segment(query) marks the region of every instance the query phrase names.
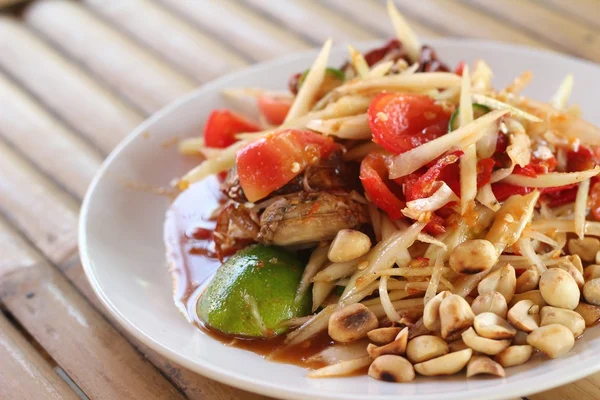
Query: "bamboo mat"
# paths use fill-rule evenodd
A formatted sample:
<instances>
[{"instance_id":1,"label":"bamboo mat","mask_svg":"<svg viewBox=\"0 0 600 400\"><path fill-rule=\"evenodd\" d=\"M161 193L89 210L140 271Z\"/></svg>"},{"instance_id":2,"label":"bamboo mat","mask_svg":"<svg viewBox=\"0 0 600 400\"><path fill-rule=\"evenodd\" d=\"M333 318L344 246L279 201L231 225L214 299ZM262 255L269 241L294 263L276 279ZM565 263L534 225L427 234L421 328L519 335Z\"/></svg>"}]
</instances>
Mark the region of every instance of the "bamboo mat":
<instances>
[{"instance_id":1,"label":"bamboo mat","mask_svg":"<svg viewBox=\"0 0 600 400\"><path fill-rule=\"evenodd\" d=\"M19 0L0 0L0 55L0 399L88 398L93 399L199 399L222 400L263 398L212 381L188 371L163 358L127 334L99 304L84 276L77 252L77 222L80 203L87 186L105 156L131 130L153 112L210 79L257 62L314 47L330 36L341 43L392 36L383 2L376 0L154 0L43 0L5 7ZM600 62L600 0L396 0L419 34L425 37L452 36L499 40L559 51ZM547 392L529 396L529 400L600 400L600 373L570 384Z\"/></svg>"}]
</instances>

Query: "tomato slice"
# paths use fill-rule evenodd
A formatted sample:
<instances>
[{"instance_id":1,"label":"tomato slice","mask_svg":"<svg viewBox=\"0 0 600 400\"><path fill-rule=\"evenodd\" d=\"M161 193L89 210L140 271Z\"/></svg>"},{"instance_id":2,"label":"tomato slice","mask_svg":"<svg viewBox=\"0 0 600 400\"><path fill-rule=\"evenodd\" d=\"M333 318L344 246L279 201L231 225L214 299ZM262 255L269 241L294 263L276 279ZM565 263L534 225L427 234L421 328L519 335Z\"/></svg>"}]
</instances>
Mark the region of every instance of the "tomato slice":
<instances>
[{"instance_id":1,"label":"tomato slice","mask_svg":"<svg viewBox=\"0 0 600 400\"><path fill-rule=\"evenodd\" d=\"M365 157L361 163L360 172L360 179L362 184L369 199L378 207L386 212L393 221L404 217L401 211L405 206L405 202L401 198L401 188L387 178L388 172L386 165L386 155L379 153L371 153Z\"/></svg>"},{"instance_id":2,"label":"tomato slice","mask_svg":"<svg viewBox=\"0 0 600 400\"><path fill-rule=\"evenodd\" d=\"M258 107L262 115L266 118L268 122L274 125L281 125L284 121L292 104L292 99L288 98L265 95L262 95L257 98Z\"/></svg>"},{"instance_id":3,"label":"tomato slice","mask_svg":"<svg viewBox=\"0 0 600 400\"><path fill-rule=\"evenodd\" d=\"M204 127L204 139L206 147L220 148L224 148L236 142L235 135L239 133L261 131L260 127L242 116L227 109L220 109L212 111Z\"/></svg>"},{"instance_id":4,"label":"tomato slice","mask_svg":"<svg viewBox=\"0 0 600 400\"><path fill-rule=\"evenodd\" d=\"M271 134L252 143L238 151L236 158L237 171L241 186L247 199L252 202L262 199L274 191L284 186L307 167L316 163L322 158L326 157L335 149L339 147L332 139L309 131L291 130L287 130Z\"/></svg>"},{"instance_id":5,"label":"tomato slice","mask_svg":"<svg viewBox=\"0 0 600 400\"><path fill-rule=\"evenodd\" d=\"M450 115L442 106L437 104L428 96L419 94L397 93L382 93L375 97L371 103L368 112L369 125L373 135L373 141L379 144L387 150L395 154L400 154L434 139L446 133Z\"/></svg>"}]
</instances>

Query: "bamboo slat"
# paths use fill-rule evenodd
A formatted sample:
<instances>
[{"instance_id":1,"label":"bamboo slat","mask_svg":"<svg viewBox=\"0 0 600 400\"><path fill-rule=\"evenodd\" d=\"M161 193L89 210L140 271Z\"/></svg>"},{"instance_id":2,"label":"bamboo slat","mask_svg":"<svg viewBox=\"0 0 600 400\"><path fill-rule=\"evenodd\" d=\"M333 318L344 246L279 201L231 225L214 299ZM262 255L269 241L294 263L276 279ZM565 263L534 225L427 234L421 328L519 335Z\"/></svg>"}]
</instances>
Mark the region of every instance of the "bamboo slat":
<instances>
[{"instance_id":1,"label":"bamboo slat","mask_svg":"<svg viewBox=\"0 0 600 400\"><path fill-rule=\"evenodd\" d=\"M547 7L553 7L560 12L570 17L575 20L579 19L597 28L600 28L600 5L597 0L535 0L539 3Z\"/></svg>"},{"instance_id":2,"label":"bamboo slat","mask_svg":"<svg viewBox=\"0 0 600 400\"><path fill-rule=\"evenodd\" d=\"M547 47L544 43L533 36L504 23L493 16L480 12L461 2L452 0L395 0L400 10L410 16L417 16L448 35L482 39L490 39L522 44L537 47Z\"/></svg>"},{"instance_id":3,"label":"bamboo slat","mask_svg":"<svg viewBox=\"0 0 600 400\"><path fill-rule=\"evenodd\" d=\"M40 0L26 7L21 19L0 15L0 210L13 227L0 217L0 302L68 373L90 398L180 398L222 400L265 398L222 385L179 367L134 339L104 310L86 280L76 252L78 203L102 156L141 121L143 113L151 113L200 83L246 64L247 60L259 61L304 50L332 36L339 44L394 35L382 0L282 0L274 3L260 0L157 0L85 0L81 3L64 0ZM491 39L561 50L600 61L600 7L597 0L417 0L395 0L418 33L426 37L442 35ZM73 393L0 313L0 398L50 398L56 389L56 398L69 398ZM544 393L527 396L531 400L587 400L600 398L600 373ZM5 376L14 383L5 394ZM145 355L148 364L131 345ZM25 374L39 374L29 380ZM178 392L163 376L179 388Z\"/></svg>"},{"instance_id":4,"label":"bamboo slat","mask_svg":"<svg viewBox=\"0 0 600 400\"><path fill-rule=\"evenodd\" d=\"M0 114L0 136L7 141L45 173L50 176L63 176L64 187L70 192L82 197L95 173L102 161L101 155L67 128L26 93L19 88L4 75L0 72L0 103L2 107Z\"/></svg>"},{"instance_id":5,"label":"bamboo slat","mask_svg":"<svg viewBox=\"0 0 600 400\"><path fill-rule=\"evenodd\" d=\"M128 100L148 113L153 112L193 89L196 85L192 80L179 73L163 61L157 58L125 36L95 17L79 3L66 0L41 0L33 3L25 10L23 19L26 23L43 34L71 57L79 61Z\"/></svg>"},{"instance_id":6,"label":"bamboo slat","mask_svg":"<svg viewBox=\"0 0 600 400\"><path fill-rule=\"evenodd\" d=\"M394 37L395 33L386 10L382 3L370 0L355 0L351 1L343 0L323 0L326 4L337 12L354 20L370 30L377 33L382 38ZM435 29L426 26L414 18L407 18L413 30L422 37L430 38L440 36L439 32Z\"/></svg>"},{"instance_id":7,"label":"bamboo slat","mask_svg":"<svg viewBox=\"0 0 600 400\"><path fill-rule=\"evenodd\" d=\"M58 399L75 400L79 398L55 372L47 362L5 317L0 312L0 361L0 398L7 400L38 399Z\"/></svg>"},{"instance_id":8,"label":"bamboo slat","mask_svg":"<svg viewBox=\"0 0 600 400\"><path fill-rule=\"evenodd\" d=\"M155 370L153 366L132 348L105 319L100 316L67 281L64 277L38 255L4 220L0 219L0 254L11 254L11 261L0 264L0 298L8 310L89 397L95 399L182 399L181 394Z\"/></svg>"},{"instance_id":9,"label":"bamboo slat","mask_svg":"<svg viewBox=\"0 0 600 400\"><path fill-rule=\"evenodd\" d=\"M211 34L252 60L264 60L310 48L307 43L288 31L249 9L236 1L229 0L196 2L197 1L159 0L164 4L182 16L194 22L198 28Z\"/></svg>"},{"instance_id":10,"label":"bamboo slat","mask_svg":"<svg viewBox=\"0 0 600 400\"><path fill-rule=\"evenodd\" d=\"M211 37L196 30L181 18L177 18L153 1L147 0L107 1L86 0L85 4L140 42L151 48L181 70L198 82L203 82L232 71L246 65L246 61L237 53L225 48Z\"/></svg>"},{"instance_id":11,"label":"bamboo slat","mask_svg":"<svg viewBox=\"0 0 600 400\"><path fill-rule=\"evenodd\" d=\"M595 61L600 61L600 31L570 19L566 16L549 8L542 4L535 3L531 0L509 0L497 1L475 0L465 0L477 6L498 18L503 19L546 40L566 52L588 58Z\"/></svg>"},{"instance_id":12,"label":"bamboo slat","mask_svg":"<svg viewBox=\"0 0 600 400\"><path fill-rule=\"evenodd\" d=\"M358 25L352 23L333 11L313 0L282 0L274 2L267 2L260 0L244 0L245 3L276 20L281 24L315 43L320 44L329 38L333 39L336 44L345 44L363 40L377 39L377 35L364 29Z\"/></svg>"},{"instance_id":13,"label":"bamboo slat","mask_svg":"<svg viewBox=\"0 0 600 400\"><path fill-rule=\"evenodd\" d=\"M50 109L106 153L110 151L129 132L143 120L140 114L75 64L67 60L54 49L37 37L18 20L5 16L0 16L0 67L16 79Z\"/></svg>"},{"instance_id":14,"label":"bamboo slat","mask_svg":"<svg viewBox=\"0 0 600 400\"><path fill-rule=\"evenodd\" d=\"M15 153L0 140L0 197L0 210L12 220L52 261L59 262L66 259L76 252L77 230L77 213L73 211L78 208L76 202L39 173L23 158Z\"/></svg>"}]
</instances>

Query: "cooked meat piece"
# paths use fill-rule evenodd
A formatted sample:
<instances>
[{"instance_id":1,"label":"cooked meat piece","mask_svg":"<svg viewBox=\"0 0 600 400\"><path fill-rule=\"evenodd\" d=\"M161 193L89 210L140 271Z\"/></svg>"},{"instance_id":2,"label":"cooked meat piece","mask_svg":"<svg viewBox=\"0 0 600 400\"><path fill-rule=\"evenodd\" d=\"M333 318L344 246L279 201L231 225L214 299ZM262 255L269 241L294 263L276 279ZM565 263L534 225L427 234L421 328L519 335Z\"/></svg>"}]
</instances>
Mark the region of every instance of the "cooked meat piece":
<instances>
[{"instance_id":1,"label":"cooked meat piece","mask_svg":"<svg viewBox=\"0 0 600 400\"><path fill-rule=\"evenodd\" d=\"M312 166L308 167L305 171L297 176L285 186L269 195L266 199L279 195L285 195L302 191L316 191L346 189L350 190L356 188L358 183L358 171L350 171L347 161L345 164L342 158L343 154L341 150L337 150L332 152L329 157ZM224 194L231 199L240 202L246 202L247 200L241 187L235 167L230 170L226 180L221 184L221 189Z\"/></svg>"},{"instance_id":2,"label":"cooked meat piece","mask_svg":"<svg viewBox=\"0 0 600 400\"><path fill-rule=\"evenodd\" d=\"M260 232L258 236L258 241L265 244L292 245L317 242L334 238L338 231L342 229L358 229L362 223L367 222L368 218L365 206L351 199L348 192L314 192L310 193L302 192L285 196L267 207L260 218Z\"/></svg>"},{"instance_id":3,"label":"cooked meat piece","mask_svg":"<svg viewBox=\"0 0 600 400\"><path fill-rule=\"evenodd\" d=\"M450 70L447 65L443 63L439 60L435 51L431 47L427 46L422 46L421 53L419 61L419 67L418 72L449 72Z\"/></svg>"},{"instance_id":4,"label":"cooked meat piece","mask_svg":"<svg viewBox=\"0 0 600 400\"><path fill-rule=\"evenodd\" d=\"M242 204L232 201L230 201L223 206L217 218L217 222L213 235L217 255L221 259L225 256L235 253L238 250L256 241L259 233L258 215L250 211Z\"/></svg>"}]
</instances>

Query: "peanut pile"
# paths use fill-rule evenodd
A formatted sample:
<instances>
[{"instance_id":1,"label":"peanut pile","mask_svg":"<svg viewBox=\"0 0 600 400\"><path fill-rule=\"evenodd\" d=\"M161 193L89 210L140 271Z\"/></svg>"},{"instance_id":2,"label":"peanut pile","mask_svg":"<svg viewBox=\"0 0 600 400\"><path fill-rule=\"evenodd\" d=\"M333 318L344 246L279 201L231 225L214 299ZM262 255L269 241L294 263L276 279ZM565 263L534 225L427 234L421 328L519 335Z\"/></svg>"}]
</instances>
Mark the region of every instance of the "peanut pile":
<instances>
[{"instance_id":1,"label":"peanut pile","mask_svg":"<svg viewBox=\"0 0 600 400\"><path fill-rule=\"evenodd\" d=\"M478 285L476 298L467 299L447 291L440 292L425 305L422 318L415 323L405 320L398 326L380 327L377 317L363 304L354 304L336 311L330 319L328 329L330 337L341 343L348 343L366 337L370 340L367 350L369 358L363 365L369 365L369 375L376 379L393 382L406 382L415 379L416 373L426 376L453 375L466 368L467 377L483 374L505 377L504 369L527 362L536 349L550 358L557 358L569 353L579 335L600 318L600 265L594 263L583 269L579 254L565 257L541 274L535 266L530 267L517 278L515 270L509 263L488 274ZM581 243L572 241L573 254Z\"/></svg>"}]
</instances>

